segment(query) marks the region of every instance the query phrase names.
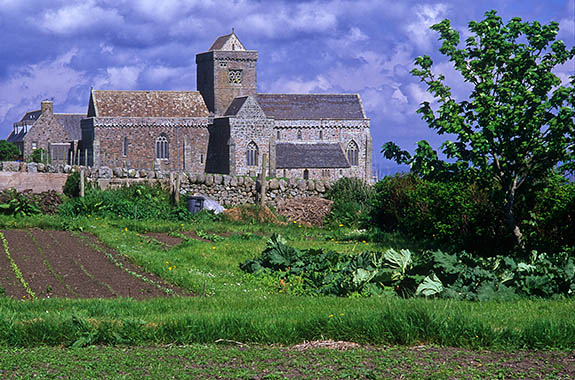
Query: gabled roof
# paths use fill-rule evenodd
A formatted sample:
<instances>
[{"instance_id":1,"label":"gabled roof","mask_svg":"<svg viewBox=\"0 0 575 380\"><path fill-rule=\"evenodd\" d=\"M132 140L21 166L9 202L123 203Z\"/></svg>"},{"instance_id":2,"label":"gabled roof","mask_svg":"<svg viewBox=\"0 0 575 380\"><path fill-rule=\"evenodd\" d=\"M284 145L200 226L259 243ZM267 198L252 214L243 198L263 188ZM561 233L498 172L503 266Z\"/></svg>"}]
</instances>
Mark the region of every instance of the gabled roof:
<instances>
[{"instance_id":1,"label":"gabled roof","mask_svg":"<svg viewBox=\"0 0 575 380\"><path fill-rule=\"evenodd\" d=\"M238 97L234 98L224 115L225 116L235 116L242 107L246 101L247 100L247 96L241 96L243 97Z\"/></svg>"},{"instance_id":2,"label":"gabled roof","mask_svg":"<svg viewBox=\"0 0 575 380\"><path fill-rule=\"evenodd\" d=\"M86 114L53 114L60 123L68 134L72 140L82 140L81 123L82 119L86 118Z\"/></svg>"},{"instance_id":3,"label":"gabled roof","mask_svg":"<svg viewBox=\"0 0 575 380\"><path fill-rule=\"evenodd\" d=\"M33 110L35 111L30 111L26 112L19 122L25 124L31 124L36 120L38 119L41 114L41 110Z\"/></svg>"},{"instance_id":4,"label":"gabled roof","mask_svg":"<svg viewBox=\"0 0 575 380\"><path fill-rule=\"evenodd\" d=\"M349 163L339 143L315 143L311 144L307 143L278 143L276 146L276 167L288 169L301 168L350 168Z\"/></svg>"},{"instance_id":5,"label":"gabled roof","mask_svg":"<svg viewBox=\"0 0 575 380\"><path fill-rule=\"evenodd\" d=\"M26 134L23 129L17 134L16 133L15 135L14 130L12 130L6 141L14 143L21 142Z\"/></svg>"},{"instance_id":6,"label":"gabled roof","mask_svg":"<svg viewBox=\"0 0 575 380\"><path fill-rule=\"evenodd\" d=\"M235 50L238 51L244 51L246 50L241 41L237 37L233 31L232 33L218 37L214 42L208 51L218 50L231 51Z\"/></svg>"},{"instance_id":7,"label":"gabled roof","mask_svg":"<svg viewBox=\"0 0 575 380\"><path fill-rule=\"evenodd\" d=\"M268 118L283 119L364 119L366 118L360 98L358 94L257 94L256 99Z\"/></svg>"},{"instance_id":8,"label":"gabled roof","mask_svg":"<svg viewBox=\"0 0 575 380\"><path fill-rule=\"evenodd\" d=\"M207 117L209 112L200 93L196 91L99 91L93 90L91 96L88 117L160 117L164 118L175 117Z\"/></svg>"}]
</instances>

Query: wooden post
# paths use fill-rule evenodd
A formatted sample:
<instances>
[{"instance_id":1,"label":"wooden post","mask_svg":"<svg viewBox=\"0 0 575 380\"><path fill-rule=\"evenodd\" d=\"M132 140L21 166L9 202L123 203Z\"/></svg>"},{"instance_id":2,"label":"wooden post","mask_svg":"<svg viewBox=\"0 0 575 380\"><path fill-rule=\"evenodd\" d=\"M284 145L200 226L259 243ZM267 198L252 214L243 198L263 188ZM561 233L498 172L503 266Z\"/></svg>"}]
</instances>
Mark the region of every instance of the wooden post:
<instances>
[{"instance_id":1,"label":"wooden post","mask_svg":"<svg viewBox=\"0 0 575 380\"><path fill-rule=\"evenodd\" d=\"M262 169L260 175L260 204L262 207L265 206L266 188L266 174L267 158L267 154L264 153L262 156Z\"/></svg>"},{"instance_id":2,"label":"wooden post","mask_svg":"<svg viewBox=\"0 0 575 380\"><path fill-rule=\"evenodd\" d=\"M80 189L80 197L84 197L85 193L85 174L84 169L81 169L80 172L80 185L79 183Z\"/></svg>"},{"instance_id":3,"label":"wooden post","mask_svg":"<svg viewBox=\"0 0 575 380\"><path fill-rule=\"evenodd\" d=\"M176 177L175 196L175 203L178 204L179 204L180 200L180 195L181 179L181 175L179 172Z\"/></svg>"}]
</instances>

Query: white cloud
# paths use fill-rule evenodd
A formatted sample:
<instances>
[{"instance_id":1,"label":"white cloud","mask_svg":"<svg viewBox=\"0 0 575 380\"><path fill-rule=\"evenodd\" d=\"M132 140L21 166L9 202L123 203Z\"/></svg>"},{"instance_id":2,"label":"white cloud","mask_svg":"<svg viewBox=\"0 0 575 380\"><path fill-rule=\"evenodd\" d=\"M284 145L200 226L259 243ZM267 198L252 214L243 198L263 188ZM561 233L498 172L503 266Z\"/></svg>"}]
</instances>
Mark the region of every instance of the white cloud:
<instances>
[{"instance_id":1,"label":"white cloud","mask_svg":"<svg viewBox=\"0 0 575 380\"><path fill-rule=\"evenodd\" d=\"M136 88L139 77L142 70L141 66L124 66L120 67L107 67L105 75L101 75L95 78L94 85L96 89L126 90L128 90Z\"/></svg>"},{"instance_id":2,"label":"white cloud","mask_svg":"<svg viewBox=\"0 0 575 380\"><path fill-rule=\"evenodd\" d=\"M40 16L40 26L49 31L58 34L71 34L81 30L87 30L97 26L103 26L111 24L119 24L123 23L123 18L116 9L111 8L105 9L99 6L92 0L67 6L54 10L49 10Z\"/></svg>"},{"instance_id":3,"label":"white cloud","mask_svg":"<svg viewBox=\"0 0 575 380\"><path fill-rule=\"evenodd\" d=\"M424 50L428 50L431 44L433 38L434 32L428 28L445 18L449 7L443 3L437 3L432 5L428 4L415 6L415 22L409 23L406 28L407 37L420 49Z\"/></svg>"},{"instance_id":4,"label":"white cloud","mask_svg":"<svg viewBox=\"0 0 575 380\"><path fill-rule=\"evenodd\" d=\"M300 78L287 79L281 78L273 82L266 90L266 92L279 93L307 93L324 92L331 87L330 83L327 78L322 75L320 75L315 78L307 81Z\"/></svg>"},{"instance_id":5,"label":"white cloud","mask_svg":"<svg viewBox=\"0 0 575 380\"><path fill-rule=\"evenodd\" d=\"M0 83L0 121L4 121L12 122L17 120L6 120L7 115L21 115L27 111L33 109L39 109L40 101L44 99L54 99L56 112L59 106L58 102L65 101L71 88L79 84L88 83L85 74L69 67L70 62L76 53L76 50L71 50L52 61L45 61L37 64L25 66L8 80Z\"/></svg>"}]
</instances>

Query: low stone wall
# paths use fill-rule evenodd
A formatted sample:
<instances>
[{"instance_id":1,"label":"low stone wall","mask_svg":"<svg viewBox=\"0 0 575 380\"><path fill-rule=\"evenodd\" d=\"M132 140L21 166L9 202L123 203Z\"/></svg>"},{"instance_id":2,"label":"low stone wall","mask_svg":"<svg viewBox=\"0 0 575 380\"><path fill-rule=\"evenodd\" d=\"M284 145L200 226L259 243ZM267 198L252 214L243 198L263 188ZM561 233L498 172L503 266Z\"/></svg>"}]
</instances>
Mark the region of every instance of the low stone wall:
<instances>
[{"instance_id":1,"label":"low stone wall","mask_svg":"<svg viewBox=\"0 0 575 380\"><path fill-rule=\"evenodd\" d=\"M32 183L34 187L25 187L36 192L45 191L43 184L58 183L48 189L61 192L68 173L84 170L88 181L95 183L102 189L124 186L139 183L161 183L175 189L179 176L180 193L183 197L194 195L206 195L213 198L225 206L237 205L258 202L260 185L253 177L212 174L199 174L180 172L170 172L102 167L96 168L64 165L55 166L31 163L9 162L2 162L0 166L0 189L13 187L19 190L26 190L20 184ZM312 196L317 197L324 197L325 193L331 186L332 181L274 178L268 180L266 186L266 204L273 206L277 206L281 200L287 199Z\"/></svg>"}]
</instances>

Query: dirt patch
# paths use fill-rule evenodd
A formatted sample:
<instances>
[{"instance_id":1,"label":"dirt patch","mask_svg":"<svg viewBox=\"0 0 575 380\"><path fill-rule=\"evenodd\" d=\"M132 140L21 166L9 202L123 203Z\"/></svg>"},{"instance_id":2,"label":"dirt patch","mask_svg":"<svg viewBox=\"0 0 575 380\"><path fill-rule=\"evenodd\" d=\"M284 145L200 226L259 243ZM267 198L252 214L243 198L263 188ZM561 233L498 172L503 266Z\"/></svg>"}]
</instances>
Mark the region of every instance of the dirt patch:
<instances>
[{"instance_id":1,"label":"dirt patch","mask_svg":"<svg viewBox=\"0 0 575 380\"><path fill-rule=\"evenodd\" d=\"M120 297L145 298L163 296L170 294L185 294L186 292L163 282L159 276L143 271L124 256L108 248L91 235L85 234L76 236L70 232L31 229L29 230L14 230L2 231L8 242L9 251L24 279L38 298L60 297L67 298L99 298ZM18 298L22 297L23 285L4 272L0 279L7 296ZM2 255L6 257L2 249Z\"/></svg>"},{"instance_id":2,"label":"dirt patch","mask_svg":"<svg viewBox=\"0 0 575 380\"><path fill-rule=\"evenodd\" d=\"M323 220L329 215L333 201L316 197L306 197L304 198L295 198L282 201L278 206L278 214L286 217L290 222L295 221L301 224L319 226L323 225Z\"/></svg>"},{"instance_id":3,"label":"dirt patch","mask_svg":"<svg viewBox=\"0 0 575 380\"><path fill-rule=\"evenodd\" d=\"M155 240L163 245L168 248L170 248L176 246L180 244L184 241L184 239L180 237L176 237L172 236L167 233L147 233L143 235L150 238L151 238Z\"/></svg>"},{"instance_id":4,"label":"dirt patch","mask_svg":"<svg viewBox=\"0 0 575 380\"><path fill-rule=\"evenodd\" d=\"M316 349L321 348L337 350L345 350L359 348L361 346L357 343L344 341L322 340L319 341L305 342L291 347L292 350L299 351L305 351L311 349Z\"/></svg>"},{"instance_id":5,"label":"dirt patch","mask_svg":"<svg viewBox=\"0 0 575 380\"><path fill-rule=\"evenodd\" d=\"M242 206L228 209L223 212L223 215L231 221L241 221L245 222L256 221L260 223L267 223L282 224L268 207L260 207L252 205L245 205L247 206Z\"/></svg>"}]
</instances>

